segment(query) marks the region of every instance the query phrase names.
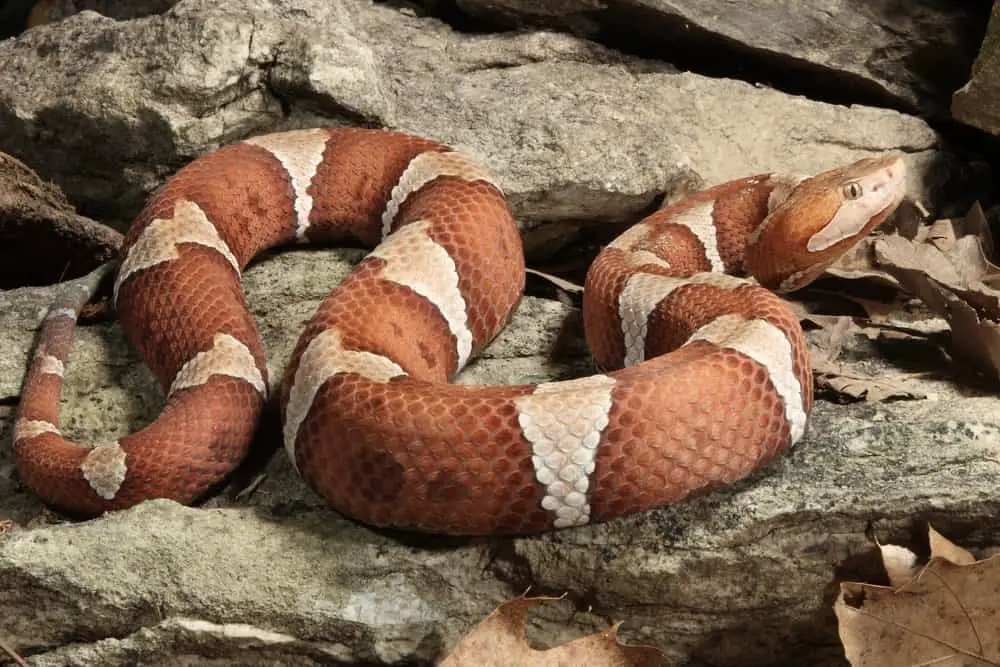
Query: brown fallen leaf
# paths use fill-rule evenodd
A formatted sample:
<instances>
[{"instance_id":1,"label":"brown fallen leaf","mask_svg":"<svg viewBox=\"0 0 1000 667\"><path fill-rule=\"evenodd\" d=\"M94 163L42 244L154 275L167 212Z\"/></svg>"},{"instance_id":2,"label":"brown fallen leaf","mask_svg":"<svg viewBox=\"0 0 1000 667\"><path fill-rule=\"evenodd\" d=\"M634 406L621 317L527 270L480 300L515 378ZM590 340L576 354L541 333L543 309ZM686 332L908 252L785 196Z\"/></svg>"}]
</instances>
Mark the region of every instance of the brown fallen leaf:
<instances>
[{"instance_id":1,"label":"brown fallen leaf","mask_svg":"<svg viewBox=\"0 0 1000 667\"><path fill-rule=\"evenodd\" d=\"M813 362L814 380L818 388L834 392L844 398L855 401L877 402L892 399L907 399L911 400L926 398L926 394L906 386L906 381L923 374L902 375L896 378L881 376L865 376L846 371L840 364L825 361Z\"/></svg>"},{"instance_id":2,"label":"brown fallen leaf","mask_svg":"<svg viewBox=\"0 0 1000 667\"><path fill-rule=\"evenodd\" d=\"M874 252L879 265L893 275L907 291L921 299L933 312L948 320L952 330L951 351L954 356L965 359L987 374L1000 378L1000 291L990 285L997 282L1000 271L989 260L994 246L985 217L980 207L976 204L964 218L937 221L924 227L911 240L900 235L883 236L874 242Z\"/></svg>"},{"instance_id":3,"label":"brown fallen leaf","mask_svg":"<svg viewBox=\"0 0 1000 667\"><path fill-rule=\"evenodd\" d=\"M1000 377L1000 324L995 320L1000 314L982 314L959 295L949 292L940 286L934 285L945 302L952 331L951 350L953 354L968 361L981 371Z\"/></svg>"},{"instance_id":4,"label":"brown fallen leaf","mask_svg":"<svg viewBox=\"0 0 1000 667\"><path fill-rule=\"evenodd\" d=\"M969 565L977 561L972 554L963 548L959 547L943 536L931 526L928 526L929 540L931 558L940 558L956 565Z\"/></svg>"},{"instance_id":5,"label":"brown fallen leaf","mask_svg":"<svg viewBox=\"0 0 1000 667\"><path fill-rule=\"evenodd\" d=\"M995 248L989 223L980 204L975 202L964 217L953 219L940 220L925 230L920 228L917 235L913 237L918 240L924 237L945 253L961 239L973 238L981 251L983 260L986 266L992 267L987 258L995 256Z\"/></svg>"},{"instance_id":6,"label":"brown fallen leaf","mask_svg":"<svg viewBox=\"0 0 1000 667\"><path fill-rule=\"evenodd\" d=\"M440 663L440 667L634 667L645 667L663 664L663 655L658 649L645 646L624 646L617 641L617 624L602 632L593 634L547 650L535 650L526 643L525 624L528 611L542 602L555 599L546 597L532 598L522 597L504 603L464 637L450 654Z\"/></svg>"},{"instance_id":7,"label":"brown fallen leaf","mask_svg":"<svg viewBox=\"0 0 1000 667\"><path fill-rule=\"evenodd\" d=\"M836 359L851 336L855 335L858 328L851 317L843 316L836 316L821 319L817 318L810 318L814 323L821 322L821 332L810 341L810 352L814 367L818 364L826 364L832 366L831 362Z\"/></svg>"},{"instance_id":8,"label":"brown fallen leaf","mask_svg":"<svg viewBox=\"0 0 1000 667\"><path fill-rule=\"evenodd\" d=\"M875 242L875 256L880 265L902 282L898 273L899 267L919 271L950 287L960 287L988 276L995 270L984 254L983 245L993 243L986 234L966 234L963 230L969 227L978 228L967 223L965 219L939 220L924 228L923 232L913 239L907 239L899 235L880 236Z\"/></svg>"},{"instance_id":9,"label":"brown fallen leaf","mask_svg":"<svg viewBox=\"0 0 1000 667\"><path fill-rule=\"evenodd\" d=\"M885 301L857 296L844 293L843 298L847 299L861 307L865 312L867 318L874 323L880 323L885 322L889 319L891 315L903 309L909 299L902 294L894 298Z\"/></svg>"},{"instance_id":10,"label":"brown fallen leaf","mask_svg":"<svg viewBox=\"0 0 1000 667\"><path fill-rule=\"evenodd\" d=\"M883 545L876 540L882 559L883 566L893 587L898 588L904 585L915 577L920 570L917 554L904 546L889 544ZM930 525L928 525L928 537L931 559L937 558L945 560L956 565L969 565L976 561L975 557L968 551L959 547L943 536Z\"/></svg>"},{"instance_id":11,"label":"brown fallen leaf","mask_svg":"<svg viewBox=\"0 0 1000 667\"><path fill-rule=\"evenodd\" d=\"M912 240L917 238L923 227L923 221L926 217L926 212L918 202L904 200L890 219L880 227L879 234L866 237L841 257L827 270L827 274L841 278L853 280L865 280L881 286L898 287L899 283L894 276L879 266L874 249L877 240L887 235L893 235Z\"/></svg>"},{"instance_id":12,"label":"brown fallen leaf","mask_svg":"<svg viewBox=\"0 0 1000 667\"><path fill-rule=\"evenodd\" d=\"M924 394L906 386L907 381L916 375L899 376L891 378L862 375L846 370L847 366L836 362L844 346L852 336L872 334L856 324L854 318L847 316L824 315L811 312L808 306L800 302L786 301L802 321L808 322L820 329L809 340L809 350L813 368L814 381L817 387L834 393L847 400L876 402L891 399L910 399L925 398Z\"/></svg>"},{"instance_id":13,"label":"brown fallen leaf","mask_svg":"<svg viewBox=\"0 0 1000 667\"><path fill-rule=\"evenodd\" d=\"M876 262L874 252L875 239L882 237L870 237L863 240L841 257L839 261L827 269L826 273L835 277L850 280L862 280L869 281L884 287L899 288L899 282L889 273L875 268Z\"/></svg>"},{"instance_id":14,"label":"brown fallen leaf","mask_svg":"<svg viewBox=\"0 0 1000 667\"><path fill-rule=\"evenodd\" d=\"M903 584L894 588L854 582L844 582L834 608L838 620L840 637L848 660L855 667L879 666L884 667L923 665L1000 665L1000 609L997 604L1000 587L1000 556L977 561L966 551L958 547L930 528L932 555L930 562L920 570L912 566L917 557L906 548L889 545L881 548L885 565L892 581L905 580Z\"/></svg>"},{"instance_id":15,"label":"brown fallen leaf","mask_svg":"<svg viewBox=\"0 0 1000 667\"><path fill-rule=\"evenodd\" d=\"M891 586L898 588L904 585L915 577L919 570L917 554L903 546L890 544L884 545L878 543L883 566L887 574Z\"/></svg>"}]
</instances>

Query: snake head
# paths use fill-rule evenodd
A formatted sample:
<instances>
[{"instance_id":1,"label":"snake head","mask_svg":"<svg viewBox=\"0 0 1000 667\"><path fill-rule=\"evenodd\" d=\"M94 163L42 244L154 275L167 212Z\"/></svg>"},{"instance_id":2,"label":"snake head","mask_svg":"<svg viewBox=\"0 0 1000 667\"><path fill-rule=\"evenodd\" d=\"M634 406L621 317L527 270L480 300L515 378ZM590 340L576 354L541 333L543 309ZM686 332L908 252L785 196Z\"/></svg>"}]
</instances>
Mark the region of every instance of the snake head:
<instances>
[{"instance_id":1,"label":"snake head","mask_svg":"<svg viewBox=\"0 0 1000 667\"><path fill-rule=\"evenodd\" d=\"M801 288L816 279L834 262L886 219L896 208L904 197L906 185L906 168L900 156L890 155L870 158L799 181L775 180L778 184L772 194L769 215L750 236L745 257L747 270L763 285L778 292L788 292Z\"/></svg>"}]
</instances>

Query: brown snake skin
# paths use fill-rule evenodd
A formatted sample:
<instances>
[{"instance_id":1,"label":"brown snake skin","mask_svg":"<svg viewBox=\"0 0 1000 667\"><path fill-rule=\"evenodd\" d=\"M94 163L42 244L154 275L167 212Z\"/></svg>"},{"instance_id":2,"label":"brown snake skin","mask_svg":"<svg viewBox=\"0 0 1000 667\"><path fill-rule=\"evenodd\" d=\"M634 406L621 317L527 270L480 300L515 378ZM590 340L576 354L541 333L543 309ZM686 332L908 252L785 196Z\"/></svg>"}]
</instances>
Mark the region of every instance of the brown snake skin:
<instances>
[{"instance_id":1,"label":"brown snake skin","mask_svg":"<svg viewBox=\"0 0 1000 667\"><path fill-rule=\"evenodd\" d=\"M232 471L245 456L268 392L264 350L241 290L241 270L260 251L282 244L356 238L377 248L327 297L301 335L280 390L286 449L303 478L337 510L371 524L446 533L526 533L578 525L657 507L737 480L769 461L802 436L812 401L811 369L798 319L770 289L793 290L809 282L889 215L904 196L905 168L897 156L870 158L808 179L761 174L716 186L647 217L605 248L588 272L583 310L588 342L600 367L610 371L570 381L518 386L456 386L448 380L503 327L524 286L524 262L518 230L496 181L467 157L424 139L377 130L311 129L257 137L204 156L178 172L149 202L127 233L115 282L115 301L122 327L167 392L167 405L155 423L116 442L86 448L64 440L58 429L59 392L79 310L96 289L99 273L68 288L50 310L28 373L15 426L14 452L22 480L54 508L88 517L160 496L191 504Z\"/></svg>"}]
</instances>

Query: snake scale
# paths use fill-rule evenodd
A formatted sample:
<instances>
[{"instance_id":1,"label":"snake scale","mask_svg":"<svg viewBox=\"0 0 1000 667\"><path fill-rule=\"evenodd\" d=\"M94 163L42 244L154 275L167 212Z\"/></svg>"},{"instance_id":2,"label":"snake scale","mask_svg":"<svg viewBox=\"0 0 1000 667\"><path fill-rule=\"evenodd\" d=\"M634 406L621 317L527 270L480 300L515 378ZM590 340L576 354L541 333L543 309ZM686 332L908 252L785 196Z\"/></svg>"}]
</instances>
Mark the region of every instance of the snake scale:
<instances>
[{"instance_id":1,"label":"snake scale","mask_svg":"<svg viewBox=\"0 0 1000 667\"><path fill-rule=\"evenodd\" d=\"M23 482L54 508L88 517L159 496L194 503L244 460L270 388L263 346L241 290L241 271L258 253L278 245L356 239L375 248L322 303L301 334L280 388L284 445L302 477L338 511L374 525L459 534L528 533L580 525L657 507L741 479L803 437L812 400L811 370L799 321L776 294L808 284L891 213L905 194L905 167L897 155L870 158L809 178L762 174L718 185L654 212L608 245L593 262L586 279L583 310L587 342L602 373L577 379L522 386L458 386L448 380L501 330L524 289L525 266L519 232L496 180L464 154L424 139L377 129L303 129L257 137L208 153L180 170L149 201L127 233L114 281L114 302L123 330L167 392L166 408L150 426L117 441L86 448L63 439L58 427L59 394L78 313L96 289L96 278L64 291L47 314L24 386L14 433L15 458Z\"/></svg>"}]
</instances>

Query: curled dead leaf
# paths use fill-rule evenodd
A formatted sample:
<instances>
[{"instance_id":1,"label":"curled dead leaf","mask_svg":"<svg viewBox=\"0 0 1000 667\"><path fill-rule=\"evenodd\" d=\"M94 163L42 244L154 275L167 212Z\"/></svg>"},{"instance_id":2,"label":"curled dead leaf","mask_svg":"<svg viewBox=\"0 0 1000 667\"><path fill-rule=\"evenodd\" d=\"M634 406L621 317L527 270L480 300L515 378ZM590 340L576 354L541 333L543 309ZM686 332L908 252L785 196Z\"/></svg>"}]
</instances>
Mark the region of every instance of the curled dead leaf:
<instances>
[{"instance_id":1,"label":"curled dead leaf","mask_svg":"<svg viewBox=\"0 0 1000 667\"><path fill-rule=\"evenodd\" d=\"M994 248L988 225L981 208L976 204L964 218L937 221L924 227L912 238L897 234L882 237L874 241L875 257L880 267L892 274L907 291L921 299L934 313L948 320L952 330L951 349L953 355L965 359L987 374L1000 378L1000 291L991 286L997 279L1000 272L990 261Z\"/></svg>"},{"instance_id":2,"label":"curled dead leaf","mask_svg":"<svg viewBox=\"0 0 1000 667\"><path fill-rule=\"evenodd\" d=\"M852 373L837 363L822 361L813 363L814 380L818 388L833 392L845 399L852 401L863 401L874 402L905 399L909 400L927 398L925 393L908 386L908 381L923 374L901 375L897 377L873 376Z\"/></svg>"},{"instance_id":3,"label":"curled dead leaf","mask_svg":"<svg viewBox=\"0 0 1000 667\"><path fill-rule=\"evenodd\" d=\"M579 667L583 665L598 667L652 667L663 663L663 655L658 649L646 646L626 646L619 643L617 637L617 624L605 630L547 650L538 650L527 645L525 626L528 611L540 603L558 598L539 597L535 598L521 597L504 603L465 636L448 656L440 663L440 667Z\"/></svg>"},{"instance_id":4,"label":"curled dead leaf","mask_svg":"<svg viewBox=\"0 0 1000 667\"><path fill-rule=\"evenodd\" d=\"M919 202L904 199L891 219L881 226L879 235L866 237L838 259L832 266L827 269L828 274L841 278L853 280L864 280L879 285L898 288L899 283L891 274L879 266L874 247L877 240L887 235L892 235L911 240L918 238L927 214Z\"/></svg>"},{"instance_id":5,"label":"curled dead leaf","mask_svg":"<svg viewBox=\"0 0 1000 667\"><path fill-rule=\"evenodd\" d=\"M915 568L915 554L907 549L892 545L880 546L884 564L894 587L877 586L858 582L843 582L834 610L838 619L840 637L848 660L854 667L887 667L921 665L1000 665L1000 613L996 601L1000 592L1000 556L977 561L966 551L958 547L930 528L932 558L924 568Z\"/></svg>"},{"instance_id":6,"label":"curled dead leaf","mask_svg":"<svg viewBox=\"0 0 1000 667\"><path fill-rule=\"evenodd\" d=\"M943 536L931 526L928 526L929 539L931 558L940 558L956 565L970 565L976 561L975 557L966 550L959 547Z\"/></svg>"},{"instance_id":7,"label":"curled dead leaf","mask_svg":"<svg viewBox=\"0 0 1000 667\"><path fill-rule=\"evenodd\" d=\"M917 554L903 546L890 544L884 545L878 544L882 561L892 587L900 587L912 579L919 570L917 563L918 559Z\"/></svg>"}]
</instances>

